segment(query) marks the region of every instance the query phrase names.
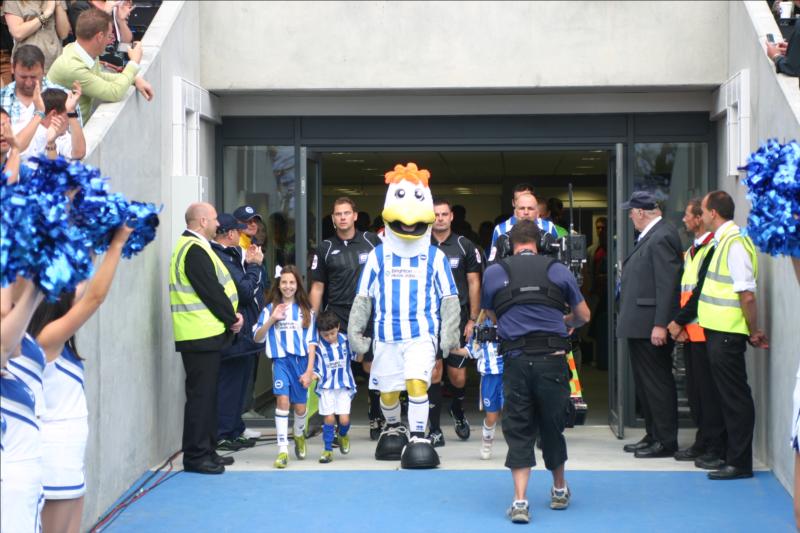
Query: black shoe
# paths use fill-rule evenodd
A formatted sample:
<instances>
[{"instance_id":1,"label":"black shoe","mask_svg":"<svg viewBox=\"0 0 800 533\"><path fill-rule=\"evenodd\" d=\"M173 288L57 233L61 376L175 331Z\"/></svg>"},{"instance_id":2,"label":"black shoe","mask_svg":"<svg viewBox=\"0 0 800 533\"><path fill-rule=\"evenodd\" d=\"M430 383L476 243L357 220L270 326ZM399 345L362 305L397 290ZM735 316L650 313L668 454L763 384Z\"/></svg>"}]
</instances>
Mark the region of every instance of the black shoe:
<instances>
[{"instance_id":1,"label":"black shoe","mask_svg":"<svg viewBox=\"0 0 800 533\"><path fill-rule=\"evenodd\" d=\"M696 459L695 459L694 463L697 468L708 470L720 470L726 466L725 460L716 455L710 454L706 454Z\"/></svg>"},{"instance_id":2,"label":"black shoe","mask_svg":"<svg viewBox=\"0 0 800 533\"><path fill-rule=\"evenodd\" d=\"M455 415L451 406L449 412L450 416L454 419L455 430L456 434L460 440L465 441L469 439L471 431L469 423L463 414L460 418Z\"/></svg>"},{"instance_id":3,"label":"black shoe","mask_svg":"<svg viewBox=\"0 0 800 533\"><path fill-rule=\"evenodd\" d=\"M692 446L687 448L676 451L674 455L675 460L680 461L692 461L702 456L703 455L700 450Z\"/></svg>"},{"instance_id":4,"label":"black shoe","mask_svg":"<svg viewBox=\"0 0 800 533\"><path fill-rule=\"evenodd\" d=\"M382 429L381 419L377 418L373 419L370 419L369 425L370 427L370 440L374 441L378 440L381 433Z\"/></svg>"},{"instance_id":5,"label":"black shoe","mask_svg":"<svg viewBox=\"0 0 800 533\"><path fill-rule=\"evenodd\" d=\"M217 464L211 459L205 459L198 462L184 462L184 472L191 472L203 474L221 474L225 472L225 468L222 464Z\"/></svg>"},{"instance_id":6,"label":"black shoe","mask_svg":"<svg viewBox=\"0 0 800 533\"><path fill-rule=\"evenodd\" d=\"M666 446L659 442L655 442L648 447L639 449L634 452L634 457L639 458L653 458L672 457L676 450L676 446Z\"/></svg>"},{"instance_id":7,"label":"black shoe","mask_svg":"<svg viewBox=\"0 0 800 533\"><path fill-rule=\"evenodd\" d=\"M241 435L233 441L234 442L241 446L241 448L251 448L256 445L257 439L252 439Z\"/></svg>"},{"instance_id":8,"label":"black shoe","mask_svg":"<svg viewBox=\"0 0 800 533\"><path fill-rule=\"evenodd\" d=\"M215 464L219 465L228 466L232 465L234 462L234 458L229 456L222 456L215 453L212 456L212 460Z\"/></svg>"},{"instance_id":9,"label":"black shoe","mask_svg":"<svg viewBox=\"0 0 800 533\"><path fill-rule=\"evenodd\" d=\"M727 465L718 470L712 471L708 473L708 478L714 480L728 480L749 478L753 477L753 472L750 470L741 468L731 465Z\"/></svg>"},{"instance_id":10,"label":"black shoe","mask_svg":"<svg viewBox=\"0 0 800 533\"><path fill-rule=\"evenodd\" d=\"M441 447L445 446L445 440L441 429L437 429L429 432L428 436L426 438L430 441L434 448Z\"/></svg>"},{"instance_id":11,"label":"black shoe","mask_svg":"<svg viewBox=\"0 0 800 533\"><path fill-rule=\"evenodd\" d=\"M243 448L243 445L236 440L227 439L223 439L217 442L216 450L227 451L238 451Z\"/></svg>"},{"instance_id":12,"label":"black shoe","mask_svg":"<svg viewBox=\"0 0 800 533\"><path fill-rule=\"evenodd\" d=\"M639 441L635 443L631 443L624 445L623 449L625 452L632 453L636 452L638 450L646 448L652 445L655 442L647 435Z\"/></svg>"}]
</instances>

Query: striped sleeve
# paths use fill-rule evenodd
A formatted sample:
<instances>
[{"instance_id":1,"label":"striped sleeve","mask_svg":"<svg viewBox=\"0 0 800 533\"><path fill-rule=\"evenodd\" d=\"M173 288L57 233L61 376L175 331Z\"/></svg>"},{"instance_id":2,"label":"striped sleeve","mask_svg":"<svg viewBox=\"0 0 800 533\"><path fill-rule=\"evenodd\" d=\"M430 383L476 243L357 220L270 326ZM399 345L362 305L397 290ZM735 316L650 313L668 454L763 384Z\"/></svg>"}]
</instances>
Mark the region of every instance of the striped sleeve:
<instances>
[{"instance_id":1,"label":"striped sleeve","mask_svg":"<svg viewBox=\"0 0 800 533\"><path fill-rule=\"evenodd\" d=\"M253 327L252 331L254 336L256 331L262 327L268 320L271 313L272 308L272 304L268 304L261 312L256 323ZM264 340L260 342L266 345L266 334Z\"/></svg>"},{"instance_id":2,"label":"striped sleeve","mask_svg":"<svg viewBox=\"0 0 800 533\"><path fill-rule=\"evenodd\" d=\"M436 248L431 248L435 250L434 261L434 269L437 289L441 298L452 295L458 295L458 290L449 263L445 254Z\"/></svg>"},{"instance_id":3,"label":"striped sleeve","mask_svg":"<svg viewBox=\"0 0 800 533\"><path fill-rule=\"evenodd\" d=\"M376 250L380 248L375 248L369 253L366 264L362 270L358 283L356 294L358 296L362 296L371 297L373 292L373 286L378 275L378 263Z\"/></svg>"},{"instance_id":4,"label":"striped sleeve","mask_svg":"<svg viewBox=\"0 0 800 533\"><path fill-rule=\"evenodd\" d=\"M491 247L494 248L496 241L502 233L501 231L500 224L494 226L491 242Z\"/></svg>"},{"instance_id":5,"label":"striped sleeve","mask_svg":"<svg viewBox=\"0 0 800 533\"><path fill-rule=\"evenodd\" d=\"M312 310L311 314L310 323L309 327L305 330L305 338L304 340L307 347L313 344L319 346L319 342L315 320L315 315Z\"/></svg>"}]
</instances>

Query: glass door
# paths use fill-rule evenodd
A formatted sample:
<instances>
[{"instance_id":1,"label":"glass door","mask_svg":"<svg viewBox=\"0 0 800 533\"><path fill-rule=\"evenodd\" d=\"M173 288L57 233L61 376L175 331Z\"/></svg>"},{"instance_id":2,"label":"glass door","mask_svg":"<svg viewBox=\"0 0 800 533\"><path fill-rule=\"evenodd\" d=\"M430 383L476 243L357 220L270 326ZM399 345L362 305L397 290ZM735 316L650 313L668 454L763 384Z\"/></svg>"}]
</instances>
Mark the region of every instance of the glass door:
<instances>
[{"instance_id":1,"label":"glass door","mask_svg":"<svg viewBox=\"0 0 800 533\"><path fill-rule=\"evenodd\" d=\"M307 283L308 261L321 238L321 181L322 161L319 154L310 150L306 147L300 147L300 170L298 178L297 214L305 213L305 216L297 216L295 220L296 242L296 262Z\"/></svg>"},{"instance_id":2,"label":"glass door","mask_svg":"<svg viewBox=\"0 0 800 533\"><path fill-rule=\"evenodd\" d=\"M624 145L619 142L609 155L608 176L609 217L607 232L607 248L608 252L606 264L607 271L606 300L608 352L609 425L613 433L620 439L624 438L625 412L625 391L626 353L624 339L616 339L616 297L621 265L625 248L622 244L626 233L626 220L620 207L624 200Z\"/></svg>"}]
</instances>

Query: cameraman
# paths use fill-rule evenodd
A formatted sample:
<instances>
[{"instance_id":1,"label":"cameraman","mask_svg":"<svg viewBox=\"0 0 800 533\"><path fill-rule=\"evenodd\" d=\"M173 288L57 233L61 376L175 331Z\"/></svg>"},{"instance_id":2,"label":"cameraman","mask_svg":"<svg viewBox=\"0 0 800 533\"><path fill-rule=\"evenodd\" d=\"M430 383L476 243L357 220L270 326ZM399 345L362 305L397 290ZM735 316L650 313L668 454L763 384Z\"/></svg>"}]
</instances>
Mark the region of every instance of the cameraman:
<instances>
[{"instance_id":1,"label":"cameraman","mask_svg":"<svg viewBox=\"0 0 800 533\"><path fill-rule=\"evenodd\" d=\"M591 314L574 277L568 268L553 258L537 255L537 244L540 239L540 230L534 221L520 220L509 234L514 254L489 267L485 272L482 293L482 305L496 324L504 366L503 383L505 402L502 426L508 449L505 465L512 470L514 486L514 501L508 513L513 522L524 523L530 520L526 495L531 467L535 465L534 446L537 434L541 434L544 460L553 477L550 508L565 509L569 504L570 495L564 476L564 464L567 458L566 443L562 434L571 405L569 380L570 372L566 359L566 352L570 347L567 331L587 323ZM572 311L564 316L567 305Z\"/></svg>"}]
</instances>

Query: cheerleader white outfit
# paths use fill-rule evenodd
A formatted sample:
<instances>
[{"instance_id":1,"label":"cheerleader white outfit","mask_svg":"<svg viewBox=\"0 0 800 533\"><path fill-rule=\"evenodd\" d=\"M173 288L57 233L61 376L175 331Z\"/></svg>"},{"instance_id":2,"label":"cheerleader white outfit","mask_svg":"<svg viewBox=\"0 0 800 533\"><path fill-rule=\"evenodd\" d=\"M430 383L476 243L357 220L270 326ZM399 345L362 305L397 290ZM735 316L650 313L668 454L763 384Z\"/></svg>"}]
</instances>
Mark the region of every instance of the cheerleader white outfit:
<instances>
[{"instance_id":1,"label":"cheerleader white outfit","mask_svg":"<svg viewBox=\"0 0 800 533\"><path fill-rule=\"evenodd\" d=\"M46 499L72 499L82 497L85 492L84 460L86 444L88 439L88 412L84 388L83 363L66 344L60 356L46 365L43 378L45 403L48 407L42 419L42 459L44 492Z\"/></svg>"},{"instance_id":2,"label":"cheerleader white outfit","mask_svg":"<svg viewBox=\"0 0 800 533\"><path fill-rule=\"evenodd\" d=\"M44 499L42 492L41 441L40 425L35 414L35 396L23 381L10 372L3 370L0 376L0 415L2 419L2 436L0 440L0 531L12 533L23 532L38 533L40 526L40 514Z\"/></svg>"}]
</instances>

